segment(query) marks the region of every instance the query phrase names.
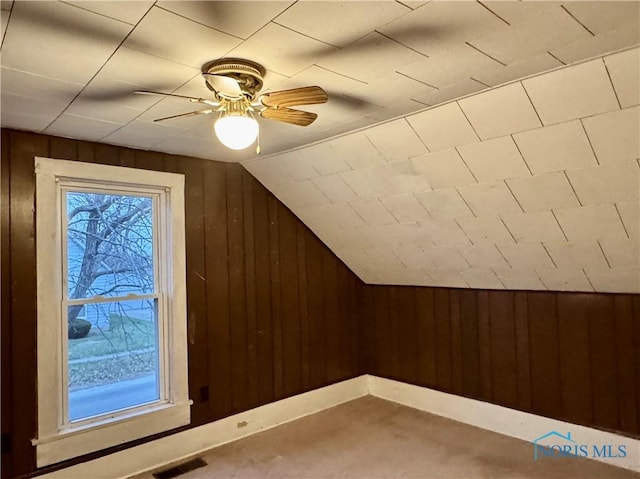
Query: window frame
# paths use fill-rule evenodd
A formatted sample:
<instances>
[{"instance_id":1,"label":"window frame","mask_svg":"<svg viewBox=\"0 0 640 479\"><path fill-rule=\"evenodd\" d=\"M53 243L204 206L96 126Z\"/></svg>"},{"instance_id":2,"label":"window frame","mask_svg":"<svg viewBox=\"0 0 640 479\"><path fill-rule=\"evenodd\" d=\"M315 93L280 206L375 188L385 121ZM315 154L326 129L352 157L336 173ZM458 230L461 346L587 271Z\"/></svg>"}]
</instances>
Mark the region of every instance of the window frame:
<instances>
[{"instance_id":1,"label":"window frame","mask_svg":"<svg viewBox=\"0 0 640 479\"><path fill-rule=\"evenodd\" d=\"M37 349L38 420L37 437L31 441L36 448L36 464L40 467L189 424L191 402L188 397L187 339L186 322L186 277L184 211L184 176L179 174L46 158L35 157L36 201ZM74 184L102 190L158 195L158 208L154 218L158 220L156 267L162 277L154 279L163 291L154 290L154 294L164 294L163 330L158 340L159 355L164 357L159 401L73 422L63 420L67 415L64 371L67 366L67 352L65 348L63 304L68 300L63 290L66 253L63 249L64 217L63 190Z\"/></svg>"}]
</instances>

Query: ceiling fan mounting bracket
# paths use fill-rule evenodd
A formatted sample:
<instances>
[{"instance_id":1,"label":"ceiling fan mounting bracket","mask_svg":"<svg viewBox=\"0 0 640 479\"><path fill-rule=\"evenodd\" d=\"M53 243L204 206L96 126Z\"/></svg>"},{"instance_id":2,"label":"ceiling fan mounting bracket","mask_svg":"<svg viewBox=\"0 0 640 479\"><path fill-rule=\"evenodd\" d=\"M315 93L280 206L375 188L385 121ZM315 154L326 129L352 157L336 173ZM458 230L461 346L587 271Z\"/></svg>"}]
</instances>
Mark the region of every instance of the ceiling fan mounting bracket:
<instances>
[{"instance_id":1,"label":"ceiling fan mounting bracket","mask_svg":"<svg viewBox=\"0 0 640 479\"><path fill-rule=\"evenodd\" d=\"M236 58L222 58L210 62L202 66L202 73L227 77L235 79L242 91L242 95L252 100L263 87L263 79L267 71L259 64L248 60ZM208 89L215 92L208 82L205 82Z\"/></svg>"}]
</instances>

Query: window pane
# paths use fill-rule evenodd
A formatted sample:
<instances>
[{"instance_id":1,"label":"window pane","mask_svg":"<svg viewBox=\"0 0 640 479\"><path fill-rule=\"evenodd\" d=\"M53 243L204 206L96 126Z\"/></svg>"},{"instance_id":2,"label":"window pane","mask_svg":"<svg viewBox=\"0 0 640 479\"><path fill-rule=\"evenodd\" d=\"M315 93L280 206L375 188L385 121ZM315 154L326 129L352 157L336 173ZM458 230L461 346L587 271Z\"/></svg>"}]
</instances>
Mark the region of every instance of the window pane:
<instances>
[{"instance_id":1,"label":"window pane","mask_svg":"<svg viewBox=\"0 0 640 479\"><path fill-rule=\"evenodd\" d=\"M153 299L90 304L68 307L69 329L68 352L68 387L69 421L75 421L159 400L159 377L157 307L157 300Z\"/></svg>"},{"instance_id":2,"label":"window pane","mask_svg":"<svg viewBox=\"0 0 640 479\"><path fill-rule=\"evenodd\" d=\"M67 217L67 238L66 236L68 295L69 299L91 298L97 295L110 296L122 296L130 293L141 294L150 293L154 291L153 262L153 217L152 208L153 202L151 197L93 193L78 191L68 191L66 195Z\"/></svg>"}]
</instances>

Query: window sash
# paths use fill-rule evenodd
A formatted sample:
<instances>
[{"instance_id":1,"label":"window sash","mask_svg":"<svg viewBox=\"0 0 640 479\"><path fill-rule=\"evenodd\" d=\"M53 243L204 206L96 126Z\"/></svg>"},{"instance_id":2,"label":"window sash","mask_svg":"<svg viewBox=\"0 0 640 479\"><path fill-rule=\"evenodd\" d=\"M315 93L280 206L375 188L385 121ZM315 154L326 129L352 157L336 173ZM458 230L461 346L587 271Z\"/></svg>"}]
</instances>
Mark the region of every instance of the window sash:
<instances>
[{"instance_id":1,"label":"window sash","mask_svg":"<svg viewBox=\"0 0 640 479\"><path fill-rule=\"evenodd\" d=\"M31 441L36 448L36 462L39 467L182 426L190 422L190 402L188 398L187 365L186 303L184 207L184 176L179 174L35 157L36 185L36 218L38 349L38 407L37 436ZM148 404L122 411L115 417L104 415L81 424L76 421L67 429L60 429L61 363L69 359L61 345L68 332L59 326L67 322L62 320L62 302L65 292L62 287L62 250L50 246L62 244L62 201L60 185L74 189L83 187L108 193L120 191L130 195L158 195L161 200L156 210L157 220L153 222L167 234L158 236L156 253L166 264L155 263L160 268L154 279L159 287L153 292L164 317L159 352L163 355L166 402ZM128 296L122 297L96 298L83 298L80 303L87 301L107 302L140 298Z\"/></svg>"}]
</instances>

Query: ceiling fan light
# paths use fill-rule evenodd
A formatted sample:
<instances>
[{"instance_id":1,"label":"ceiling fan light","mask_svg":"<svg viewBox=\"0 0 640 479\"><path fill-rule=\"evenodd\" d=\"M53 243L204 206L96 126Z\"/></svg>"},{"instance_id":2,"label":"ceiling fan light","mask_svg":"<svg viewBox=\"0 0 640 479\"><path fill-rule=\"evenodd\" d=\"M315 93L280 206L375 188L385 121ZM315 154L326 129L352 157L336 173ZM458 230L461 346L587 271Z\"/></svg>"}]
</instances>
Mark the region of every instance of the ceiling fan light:
<instances>
[{"instance_id":1,"label":"ceiling fan light","mask_svg":"<svg viewBox=\"0 0 640 479\"><path fill-rule=\"evenodd\" d=\"M219 118L214 124L214 128L217 138L228 148L236 150L241 150L247 148L256 141L259 130L258 122L254 119L247 116L235 115L226 115Z\"/></svg>"}]
</instances>

